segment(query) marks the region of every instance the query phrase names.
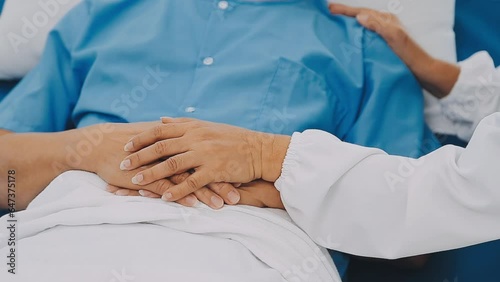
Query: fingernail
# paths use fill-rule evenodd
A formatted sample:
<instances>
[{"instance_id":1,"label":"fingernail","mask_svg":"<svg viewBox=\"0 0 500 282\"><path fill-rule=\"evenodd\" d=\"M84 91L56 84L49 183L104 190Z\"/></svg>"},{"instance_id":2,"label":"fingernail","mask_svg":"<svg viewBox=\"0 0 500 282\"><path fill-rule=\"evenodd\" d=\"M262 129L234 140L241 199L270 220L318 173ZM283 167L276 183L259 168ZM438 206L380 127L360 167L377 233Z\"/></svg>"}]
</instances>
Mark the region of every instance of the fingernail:
<instances>
[{"instance_id":1,"label":"fingernail","mask_svg":"<svg viewBox=\"0 0 500 282\"><path fill-rule=\"evenodd\" d=\"M235 192L236 191L232 191L228 193L228 198L231 203L234 204L238 203L240 199L240 197L239 193Z\"/></svg>"},{"instance_id":2,"label":"fingernail","mask_svg":"<svg viewBox=\"0 0 500 282\"><path fill-rule=\"evenodd\" d=\"M171 118L167 117L161 117L162 124L163 123L169 122L167 121Z\"/></svg>"},{"instance_id":3,"label":"fingernail","mask_svg":"<svg viewBox=\"0 0 500 282\"><path fill-rule=\"evenodd\" d=\"M186 198L186 203L190 206L194 206L198 203L198 199L197 198L193 196L190 196Z\"/></svg>"},{"instance_id":4,"label":"fingernail","mask_svg":"<svg viewBox=\"0 0 500 282\"><path fill-rule=\"evenodd\" d=\"M129 195L129 191L125 190L117 190L119 191L115 192L115 195L120 196L125 196Z\"/></svg>"},{"instance_id":5,"label":"fingernail","mask_svg":"<svg viewBox=\"0 0 500 282\"><path fill-rule=\"evenodd\" d=\"M129 142L125 145L124 150L128 152L128 151L132 151L134 147L133 142Z\"/></svg>"},{"instance_id":6,"label":"fingernail","mask_svg":"<svg viewBox=\"0 0 500 282\"><path fill-rule=\"evenodd\" d=\"M130 168L131 164L131 161L128 159L125 160L120 163L120 169L123 170L128 170L126 169Z\"/></svg>"},{"instance_id":7,"label":"fingernail","mask_svg":"<svg viewBox=\"0 0 500 282\"><path fill-rule=\"evenodd\" d=\"M132 183L136 185L140 184L144 179L144 178L142 174L138 174L132 178Z\"/></svg>"},{"instance_id":8,"label":"fingernail","mask_svg":"<svg viewBox=\"0 0 500 282\"><path fill-rule=\"evenodd\" d=\"M109 185L107 185L105 189L105 191L110 192L112 192L113 188L113 186Z\"/></svg>"},{"instance_id":9,"label":"fingernail","mask_svg":"<svg viewBox=\"0 0 500 282\"><path fill-rule=\"evenodd\" d=\"M356 17L359 22L363 23L367 22L367 21L369 18L369 16L365 14L358 14L360 15L356 15L358 16Z\"/></svg>"},{"instance_id":10,"label":"fingernail","mask_svg":"<svg viewBox=\"0 0 500 282\"><path fill-rule=\"evenodd\" d=\"M162 200L166 201L170 201L171 197L172 199L172 194L170 193L165 193L164 195L163 193Z\"/></svg>"},{"instance_id":11,"label":"fingernail","mask_svg":"<svg viewBox=\"0 0 500 282\"><path fill-rule=\"evenodd\" d=\"M219 208L223 206L224 204L223 200L221 198L214 196L212 196L211 199L211 201L215 207Z\"/></svg>"},{"instance_id":12,"label":"fingernail","mask_svg":"<svg viewBox=\"0 0 500 282\"><path fill-rule=\"evenodd\" d=\"M139 190L138 192L141 196L146 197L151 197L152 193L144 190Z\"/></svg>"}]
</instances>

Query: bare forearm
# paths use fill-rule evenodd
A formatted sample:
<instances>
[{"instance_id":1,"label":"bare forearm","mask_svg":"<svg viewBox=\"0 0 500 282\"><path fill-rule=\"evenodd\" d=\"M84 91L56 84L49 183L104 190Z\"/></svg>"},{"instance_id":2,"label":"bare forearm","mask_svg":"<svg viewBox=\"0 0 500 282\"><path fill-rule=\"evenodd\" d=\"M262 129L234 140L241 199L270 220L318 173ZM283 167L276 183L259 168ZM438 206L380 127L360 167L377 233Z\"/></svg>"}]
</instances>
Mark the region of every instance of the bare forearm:
<instances>
[{"instance_id":1,"label":"bare forearm","mask_svg":"<svg viewBox=\"0 0 500 282\"><path fill-rule=\"evenodd\" d=\"M394 48L398 54L418 79L424 89L428 91L437 98L444 98L450 93L457 81L460 73L460 68L458 65L446 62L435 58L430 55L408 36L402 36L408 41L405 48L400 49Z\"/></svg>"},{"instance_id":2,"label":"bare forearm","mask_svg":"<svg viewBox=\"0 0 500 282\"><path fill-rule=\"evenodd\" d=\"M430 59L428 63L424 64L419 68L414 70L415 74L422 85L423 89L424 88L437 98L442 98L446 97L450 93L457 82L461 71L459 66L455 64L450 63L436 59Z\"/></svg>"},{"instance_id":3,"label":"bare forearm","mask_svg":"<svg viewBox=\"0 0 500 282\"><path fill-rule=\"evenodd\" d=\"M392 49L402 60L414 74L420 82L422 86L437 98L442 98L446 96L450 93L457 81L460 73L460 69L457 65L448 63L434 58L425 51L408 33L398 18L393 14L370 9L353 7L340 4L330 4L330 11L334 14L340 14L352 17L356 17L359 23L368 29L374 31L384 38Z\"/></svg>"},{"instance_id":4,"label":"bare forearm","mask_svg":"<svg viewBox=\"0 0 500 282\"><path fill-rule=\"evenodd\" d=\"M7 171L15 171L16 179L15 203L17 210L25 209L30 202L58 175L81 164L76 160L72 161L68 151L69 144L76 144L79 138L76 130L57 133L11 134L2 134L6 132L0 132L0 180L2 184L0 190L0 199L6 199L8 192L6 183L8 178ZM0 201L0 208L4 208L8 205L6 200Z\"/></svg>"}]
</instances>

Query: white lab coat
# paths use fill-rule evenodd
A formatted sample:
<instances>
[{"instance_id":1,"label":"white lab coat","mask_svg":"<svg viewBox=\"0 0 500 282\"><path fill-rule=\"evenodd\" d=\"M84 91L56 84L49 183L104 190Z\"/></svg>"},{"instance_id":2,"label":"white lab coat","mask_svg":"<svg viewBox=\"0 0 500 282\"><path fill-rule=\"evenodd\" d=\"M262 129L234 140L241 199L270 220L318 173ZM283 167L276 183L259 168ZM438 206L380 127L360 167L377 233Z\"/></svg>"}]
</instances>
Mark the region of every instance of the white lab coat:
<instances>
[{"instance_id":1,"label":"white lab coat","mask_svg":"<svg viewBox=\"0 0 500 282\"><path fill-rule=\"evenodd\" d=\"M368 148L342 142L334 136L322 131L312 130L294 134L284 163L281 176L276 183L286 209L294 221L317 243L323 247L361 256L393 259L458 248L493 240L500 239L500 167L497 162L500 158L500 112L483 119L466 149L452 146L447 146L417 160L389 155L378 149ZM455 124L457 132L466 136L482 115L499 110L500 82L500 73L486 61L489 57L483 52L462 63L462 73L452 95L442 102L445 116ZM473 100L479 104L475 112L461 111L469 100L468 93L474 95Z\"/></svg>"},{"instance_id":2,"label":"white lab coat","mask_svg":"<svg viewBox=\"0 0 500 282\"><path fill-rule=\"evenodd\" d=\"M426 119L431 128L434 132L458 136L462 140L469 141L476 127L483 118L496 112L500 112L500 68L495 69L493 60L486 51L482 51L475 54L467 60L460 63L461 73L457 82L451 93L445 98L440 100L436 103L426 104Z\"/></svg>"}]
</instances>

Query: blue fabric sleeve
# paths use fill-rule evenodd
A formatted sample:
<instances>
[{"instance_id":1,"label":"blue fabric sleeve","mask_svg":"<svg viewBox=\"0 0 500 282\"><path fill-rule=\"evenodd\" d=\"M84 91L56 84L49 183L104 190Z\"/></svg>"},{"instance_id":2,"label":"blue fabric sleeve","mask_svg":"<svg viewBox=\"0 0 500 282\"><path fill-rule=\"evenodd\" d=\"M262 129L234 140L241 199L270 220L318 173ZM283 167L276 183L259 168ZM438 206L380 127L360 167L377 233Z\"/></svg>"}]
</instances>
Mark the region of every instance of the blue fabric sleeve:
<instances>
[{"instance_id":1,"label":"blue fabric sleeve","mask_svg":"<svg viewBox=\"0 0 500 282\"><path fill-rule=\"evenodd\" d=\"M72 46L88 18L88 5L84 2L77 6L67 14L49 35L44 52L39 63L12 91L0 104L0 128L18 133L27 132L55 132L65 130L70 122L71 113L80 93L81 83L77 70L72 68L71 52Z\"/></svg>"},{"instance_id":2,"label":"blue fabric sleeve","mask_svg":"<svg viewBox=\"0 0 500 282\"><path fill-rule=\"evenodd\" d=\"M424 106L423 95L420 85L405 64L399 59L382 38L372 32L365 30L363 36L363 60L365 81L361 105L357 118L345 137L345 141L365 146L380 148L393 155L417 157L430 152L439 147L439 143L427 127L424 120Z\"/></svg>"}]
</instances>

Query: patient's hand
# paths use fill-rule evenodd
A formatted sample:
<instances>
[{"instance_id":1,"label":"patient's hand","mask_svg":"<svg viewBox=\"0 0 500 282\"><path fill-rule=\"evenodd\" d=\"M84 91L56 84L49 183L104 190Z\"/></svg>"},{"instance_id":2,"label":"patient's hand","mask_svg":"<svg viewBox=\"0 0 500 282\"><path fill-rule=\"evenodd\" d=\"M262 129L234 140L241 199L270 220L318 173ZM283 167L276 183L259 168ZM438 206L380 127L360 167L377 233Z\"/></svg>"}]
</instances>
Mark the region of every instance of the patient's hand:
<instances>
[{"instance_id":1,"label":"patient's hand","mask_svg":"<svg viewBox=\"0 0 500 282\"><path fill-rule=\"evenodd\" d=\"M208 185L181 199L175 202L188 207L193 207L200 201L214 209L219 209L223 207L224 203L231 205L239 204L240 198L240 194L231 183L214 183ZM163 189L152 192L148 190L136 190L119 187L112 185L108 185L107 191L119 196L141 196L151 198L160 198L167 190L170 186L164 186ZM170 177L169 180L174 184L182 183L185 179L189 177L190 173L184 173Z\"/></svg>"},{"instance_id":2,"label":"patient's hand","mask_svg":"<svg viewBox=\"0 0 500 282\"><path fill-rule=\"evenodd\" d=\"M280 196L280 192L275 188L274 184L263 180L257 180L252 182L245 184L239 186L239 199L237 202L238 205L245 205L263 208L268 208L285 209ZM214 196L220 197L216 194L223 195L228 193L220 191L234 186L227 183L219 183L215 184L211 184L209 188L205 187L175 202L188 207L192 207L198 203L198 199L209 206L215 209L220 209L223 205L222 198L217 206L211 201L211 197ZM155 193L145 190L139 191L117 187L112 185L108 185L107 191L120 196L139 196L139 195L150 198L160 198L161 192ZM171 179L174 184L178 184L185 180L190 174L183 174L172 177Z\"/></svg>"},{"instance_id":3,"label":"patient's hand","mask_svg":"<svg viewBox=\"0 0 500 282\"><path fill-rule=\"evenodd\" d=\"M388 44L393 50L405 63L417 78L425 89L438 98L442 98L446 96L450 93L457 81L460 73L460 69L458 65L452 64L446 62L432 57L411 38L396 15L390 13L378 11L366 8L351 7L341 4L330 4L329 8L332 14L338 14L352 17L356 17L359 23L368 29L377 33L386 40Z\"/></svg>"},{"instance_id":4,"label":"patient's hand","mask_svg":"<svg viewBox=\"0 0 500 282\"><path fill-rule=\"evenodd\" d=\"M240 190L241 199L239 203L241 205L247 205L264 208L268 208L285 209L280 196L280 192L275 188L274 184L266 181L261 180L257 180L250 183L244 184L239 188Z\"/></svg>"},{"instance_id":5,"label":"patient's hand","mask_svg":"<svg viewBox=\"0 0 500 282\"><path fill-rule=\"evenodd\" d=\"M119 169L119 164L127 154L123 149L124 144L134 136L159 124L159 122L150 122L146 123L120 124L101 124L80 129L87 140L82 140L81 144L88 140L85 144L91 144L91 146L76 145L75 149L76 153L81 157L81 169L95 173L100 176L103 180L112 185L125 188L132 188L137 187L131 183L129 179L137 173L147 167L151 167L151 165L143 167L134 171L123 171ZM174 185L166 179L161 179L148 185L147 189L154 190L161 190Z\"/></svg>"}]
</instances>

